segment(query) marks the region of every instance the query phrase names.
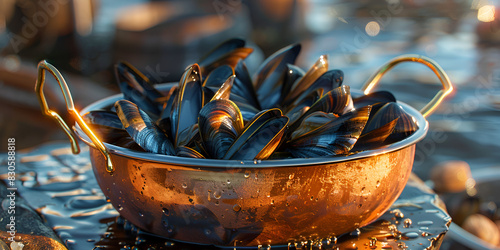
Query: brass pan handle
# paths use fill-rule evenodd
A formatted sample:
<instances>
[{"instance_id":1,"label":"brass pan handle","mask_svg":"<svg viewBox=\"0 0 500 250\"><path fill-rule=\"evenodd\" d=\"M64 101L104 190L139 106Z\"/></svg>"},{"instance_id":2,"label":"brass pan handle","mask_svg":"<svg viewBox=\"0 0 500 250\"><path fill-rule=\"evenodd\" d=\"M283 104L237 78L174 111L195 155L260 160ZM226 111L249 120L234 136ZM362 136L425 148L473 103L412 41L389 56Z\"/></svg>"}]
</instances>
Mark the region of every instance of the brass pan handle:
<instances>
[{"instance_id":1,"label":"brass pan handle","mask_svg":"<svg viewBox=\"0 0 500 250\"><path fill-rule=\"evenodd\" d=\"M109 152L101 141L97 137L84 121L77 110L75 109L72 97L69 89L64 79L59 71L52 65L44 60L38 63L38 77L36 83L35 89L43 114L57 121L69 138L71 143L71 147L74 154L78 154L80 151L76 136L59 114L49 108L43 92L43 88L45 81L45 70L52 74L58 83L62 91L69 114L72 115L81 128L103 155L107 163L106 170L113 173L114 169Z\"/></svg>"},{"instance_id":2,"label":"brass pan handle","mask_svg":"<svg viewBox=\"0 0 500 250\"><path fill-rule=\"evenodd\" d=\"M450 94L454 90L450 80L447 75L441 67L433 60L427 57L421 55L409 54L405 54L407 55L402 55L391 60L384 65L373 75L367 81L361 89L365 95L370 93L373 88L378 84L383 75L399 63L408 61L413 62L417 62L425 65L428 67L436 74L443 86L443 87L426 106L421 109L420 111L425 118L432 114L446 96Z\"/></svg>"}]
</instances>

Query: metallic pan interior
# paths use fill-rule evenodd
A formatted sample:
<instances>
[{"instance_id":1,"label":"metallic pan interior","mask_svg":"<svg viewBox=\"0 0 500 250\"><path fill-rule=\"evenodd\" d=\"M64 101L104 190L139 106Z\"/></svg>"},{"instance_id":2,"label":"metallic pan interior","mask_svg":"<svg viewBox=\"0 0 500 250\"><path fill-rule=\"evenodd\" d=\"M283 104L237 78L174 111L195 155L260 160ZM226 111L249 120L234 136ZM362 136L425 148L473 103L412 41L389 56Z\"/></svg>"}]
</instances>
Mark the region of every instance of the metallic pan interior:
<instances>
[{"instance_id":1,"label":"metallic pan interior","mask_svg":"<svg viewBox=\"0 0 500 250\"><path fill-rule=\"evenodd\" d=\"M230 246L280 245L295 241L323 239L345 233L368 224L384 213L401 193L409 177L414 159L415 143L424 138L429 124L418 111L406 104L400 102L403 108L413 116L419 127L415 133L406 139L382 149L365 151L351 156L301 159L270 160L261 162L183 158L132 151L106 143L116 170L111 174L106 171L104 158L78 126L74 128L79 137L90 146L90 154L94 172L101 189L121 215L144 230L177 240L197 243ZM83 113L112 105L122 95L115 95L92 104L81 111ZM165 85L159 88L169 88Z\"/></svg>"}]
</instances>

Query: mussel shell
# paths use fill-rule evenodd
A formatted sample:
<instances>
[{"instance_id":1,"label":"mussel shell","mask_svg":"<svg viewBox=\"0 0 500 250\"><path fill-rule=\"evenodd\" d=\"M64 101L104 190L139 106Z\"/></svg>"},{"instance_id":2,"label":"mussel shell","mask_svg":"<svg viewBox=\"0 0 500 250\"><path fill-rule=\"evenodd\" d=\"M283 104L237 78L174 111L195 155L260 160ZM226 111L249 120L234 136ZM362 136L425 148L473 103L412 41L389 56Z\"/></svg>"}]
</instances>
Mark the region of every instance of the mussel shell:
<instances>
[{"instance_id":1,"label":"mussel shell","mask_svg":"<svg viewBox=\"0 0 500 250\"><path fill-rule=\"evenodd\" d=\"M311 87L321 75L328 71L328 60L326 55L322 55L306 73L300 80L296 80L291 89L287 94L282 102L283 107L291 103L296 100L301 101L296 98L303 95L304 97L308 95L311 91L316 91Z\"/></svg>"},{"instance_id":2,"label":"mussel shell","mask_svg":"<svg viewBox=\"0 0 500 250\"><path fill-rule=\"evenodd\" d=\"M171 124L171 135L174 141L174 145L178 146L178 134L197 122L197 117L203 105L203 92L201 84L201 73L198 64L194 64L187 68L179 83L179 90L173 103L172 110L170 116Z\"/></svg>"},{"instance_id":3,"label":"mussel shell","mask_svg":"<svg viewBox=\"0 0 500 250\"><path fill-rule=\"evenodd\" d=\"M245 45L245 40L234 38L236 39L230 39L222 43L208 53L198 61L203 74L207 74L209 72L222 65L228 65L234 68L240 60L245 59L249 54L253 52L253 49L244 47Z\"/></svg>"},{"instance_id":4,"label":"mussel shell","mask_svg":"<svg viewBox=\"0 0 500 250\"><path fill-rule=\"evenodd\" d=\"M161 111L162 103L160 102L165 96L154 88L147 77L134 67L126 62L120 62L115 65L115 76L121 91L123 94L125 99L135 103L142 109L150 114L150 115L159 116Z\"/></svg>"},{"instance_id":5,"label":"mussel shell","mask_svg":"<svg viewBox=\"0 0 500 250\"><path fill-rule=\"evenodd\" d=\"M243 139L238 139L233 143L237 148L232 155L227 155L226 159L241 160L264 160L268 158L280 144L288 123L288 117L284 116L273 117L262 122L262 124L256 124L255 127L252 122L245 131L239 136ZM260 123L260 121L256 122Z\"/></svg>"},{"instance_id":6,"label":"mussel shell","mask_svg":"<svg viewBox=\"0 0 500 250\"><path fill-rule=\"evenodd\" d=\"M244 47L246 43L245 40L237 38L233 38L225 41L220 44L214 48L197 61L200 66L205 66L211 64L215 62L220 58L235 49Z\"/></svg>"},{"instance_id":7,"label":"mussel shell","mask_svg":"<svg viewBox=\"0 0 500 250\"><path fill-rule=\"evenodd\" d=\"M332 113L326 113L322 111L318 111L311 114L304 118L298 128L294 130L291 134L291 140L293 140L298 137L311 131L315 130L320 127L329 122L339 117L339 116Z\"/></svg>"},{"instance_id":8,"label":"mussel shell","mask_svg":"<svg viewBox=\"0 0 500 250\"><path fill-rule=\"evenodd\" d=\"M254 107L259 110L261 109L252 80L249 73L244 61L240 61L236 66L236 68L234 69L236 77L231 91L232 95L237 95L242 97L246 99L246 102Z\"/></svg>"},{"instance_id":9,"label":"mussel shell","mask_svg":"<svg viewBox=\"0 0 500 250\"><path fill-rule=\"evenodd\" d=\"M289 126L291 131L295 130L305 117L317 111L322 111L326 113L332 113L336 115L341 115L352 110L352 99L350 93L350 87L346 85L343 85L328 92L324 95L317 101L298 119L294 123Z\"/></svg>"},{"instance_id":10,"label":"mussel shell","mask_svg":"<svg viewBox=\"0 0 500 250\"><path fill-rule=\"evenodd\" d=\"M295 157L318 157L338 155L345 155L351 150L359 137L368 119L371 107L367 106L360 109L349 112L313 130L285 143L282 147L284 149L291 153Z\"/></svg>"},{"instance_id":11,"label":"mussel shell","mask_svg":"<svg viewBox=\"0 0 500 250\"><path fill-rule=\"evenodd\" d=\"M299 53L301 48L300 44L295 44L286 47L276 52L264 61L256 73L254 85L256 88L257 97L262 108L266 109L276 107L280 100L282 91L282 83L285 75L285 71L287 68L287 64L293 64L295 61Z\"/></svg>"},{"instance_id":12,"label":"mussel shell","mask_svg":"<svg viewBox=\"0 0 500 250\"><path fill-rule=\"evenodd\" d=\"M311 92L309 95L301 99L301 101L295 104L287 106L286 113L286 115L290 117L291 118L290 123L293 123L301 116L297 117L296 113L298 112L302 112L303 110L307 111L314 103L318 101L321 97L320 93L316 92ZM294 118L292 120L292 117L296 117Z\"/></svg>"},{"instance_id":13,"label":"mussel shell","mask_svg":"<svg viewBox=\"0 0 500 250\"><path fill-rule=\"evenodd\" d=\"M232 144L243 129L243 120L239 108L232 101L225 99L218 99L211 101L204 106L199 113L198 122L200 135L202 140L202 144L207 153L210 158L218 159L222 159Z\"/></svg>"},{"instance_id":14,"label":"mussel shell","mask_svg":"<svg viewBox=\"0 0 500 250\"><path fill-rule=\"evenodd\" d=\"M93 110L84 114L82 117L87 124L92 125L98 125L119 129L124 129L122 124L116 112L105 110Z\"/></svg>"},{"instance_id":15,"label":"mussel shell","mask_svg":"<svg viewBox=\"0 0 500 250\"><path fill-rule=\"evenodd\" d=\"M398 119L396 124L391 134L387 138L385 142L388 144L403 140L418 130L418 126L415 122L412 116L405 111L400 105L395 102L389 102L380 108L373 116L369 121L366 126L366 133L381 127L388 123L392 122L393 120Z\"/></svg>"},{"instance_id":16,"label":"mussel shell","mask_svg":"<svg viewBox=\"0 0 500 250\"><path fill-rule=\"evenodd\" d=\"M233 100L233 101L238 107L242 116L244 123L245 124L252 120L255 115L257 115L260 111L253 106L245 102L237 101L238 100ZM235 96L233 95L232 95L233 97Z\"/></svg>"},{"instance_id":17,"label":"mussel shell","mask_svg":"<svg viewBox=\"0 0 500 250\"><path fill-rule=\"evenodd\" d=\"M234 75L230 75L220 87L214 94L211 99L211 100L228 99L230 98L231 92L233 85L235 77Z\"/></svg>"},{"instance_id":18,"label":"mussel shell","mask_svg":"<svg viewBox=\"0 0 500 250\"><path fill-rule=\"evenodd\" d=\"M182 157L195 158L200 158L198 159L206 158L203 155L194 149L189 147L184 146L180 146L176 148L176 156Z\"/></svg>"},{"instance_id":19,"label":"mussel shell","mask_svg":"<svg viewBox=\"0 0 500 250\"><path fill-rule=\"evenodd\" d=\"M173 86L169 94L169 98L167 101L164 105L164 107L160 116L156 122L156 124L162 131L168 135L172 136L172 130L171 132L172 125L170 116L172 111L172 107L174 106L174 102L176 101L178 92L178 86Z\"/></svg>"},{"instance_id":20,"label":"mussel shell","mask_svg":"<svg viewBox=\"0 0 500 250\"><path fill-rule=\"evenodd\" d=\"M363 131L361 135L354 146L351 152L356 152L374 149L380 148L381 147L387 145L386 140L391 134L393 132L399 118L396 119L378 128L366 133Z\"/></svg>"},{"instance_id":21,"label":"mussel shell","mask_svg":"<svg viewBox=\"0 0 500 250\"><path fill-rule=\"evenodd\" d=\"M283 83L280 103L282 103L284 98L289 94L295 82L302 78L306 73L306 72L299 67L295 65L291 64L287 64L286 67Z\"/></svg>"},{"instance_id":22,"label":"mussel shell","mask_svg":"<svg viewBox=\"0 0 500 250\"><path fill-rule=\"evenodd\" d=\"M321 75L318 79L311 84L309 88L302 90L302 93L298 93L287 102L285 101L284 105L292 106L296 106L306 97L315 91L321 97L326 93L337 88L342 85L343 79L343 72L340 70L330 70Z\"/></svg>"},{"instance_id":23,"label":"mussel shell","mask_svg":"<svg viewBox=\"0 0 500 250\"><path fill-rule=\"evenodd\" d=\"M234 75L234 71L230 66L226 65L223 65L216 68L212 71L208 75L203 83L203 87L213 87L217 89L219 89L227 79L233 75Z\"/></svg>"},{"instance_id":24,"label":"mussel shell","mask_svg":"<svg viewBox=\"0 0 500 250\"><path fill-rule=\"evenodd\" d=\"M358 108L363 107L369 105L373 105L379 103L381 103L396 102L396 98L390 92L386 91L377 91L369 94L360 96L361 97L353 98L353 104L355 108Z\"/></svg>"},{"instance_id":25,"label":"mussel shell","mask_svg":"<svg viewBox=\"0 0 500 250\"><path fill-rule=\"evenodd\" d=\"M199 135L199 128L197 123L196 123L180 132L178 135L178 144L176 147L184 146L189 145L196 136Z\"/></svg>"},{"instance_id":26,"label":"mussel shell","mask_svg":"<svg viewBox=\"0 0 500 250\"><path fill-rule=\"evenodd\" d=\"M245 126L242 133L238 137L228 150L225 155L223 159L233 159L233 156L240 151L244 144L248 143L248 140L267 122L271 119L281 117L282 113L280 109L275 108L263 111L256 114ZM256 150L256 148L253 149ZM253 159L255 158L250 158Z\"/></svg>"},{"instance_id":27,"label":"mussel shell","mask_svg":"<svg viewBox=\"0 0 500 250\"><path fill-rule=\"evenodd\" d=\"M170 140L156 124L152 121L150 117L135 104L126 100L120 100L115 103L116 111L125 129L135 142L145 150L149 152L169 155L173 155L175 152L172 144Z\"/></svg>"}]
</instances>

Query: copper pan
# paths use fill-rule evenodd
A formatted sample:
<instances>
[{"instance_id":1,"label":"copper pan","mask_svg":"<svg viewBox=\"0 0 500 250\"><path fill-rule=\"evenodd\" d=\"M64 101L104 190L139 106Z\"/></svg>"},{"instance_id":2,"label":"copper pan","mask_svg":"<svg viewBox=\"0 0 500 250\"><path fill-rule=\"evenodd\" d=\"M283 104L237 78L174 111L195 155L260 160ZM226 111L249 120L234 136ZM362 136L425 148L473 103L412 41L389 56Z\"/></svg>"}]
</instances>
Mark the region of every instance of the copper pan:
<instances>
[{"instance_id":1,"label":"copper pan","mask_svg":"<svg viewBox=\"0 0 500 250\"><path fill-rule=\"evenodd\" d=\"M90 147L90 156L96 178L103 192L122 216L144 230L179 241L226 246L284 245L295 242L325 239L345 233L368 224L383 214L400 195L409 177L412 167L416 143L425 137L429 126L426 119L453 88L446 74L434 61L422 56L406 55L391 60L372 76L362 89L365 94L371 91L385 73L400 62L413 61L427 65L439 78L443 87L430 103L419 112L407 104L400 102L401 106L414 118L420 129L404 140L380 149L365 151L351 156L319 158L254 161L241 161L185 158L139 152L101 142L83 121L73 104L69 90L63 78L56 68L44 61L39 64L39 75L36 87L43 112L57 120L71 140L74 153L78 152L77 136ZM72 131L57 114L49 109L42 92L46 70L58 80L67 103L67 108L77 122ZM83 109L80 114L112 105L117 100L121 99L123 95L114 95L94 103ZM171 85L159 85L158 89L168 89Z\"/></svg>"}]
</instances>

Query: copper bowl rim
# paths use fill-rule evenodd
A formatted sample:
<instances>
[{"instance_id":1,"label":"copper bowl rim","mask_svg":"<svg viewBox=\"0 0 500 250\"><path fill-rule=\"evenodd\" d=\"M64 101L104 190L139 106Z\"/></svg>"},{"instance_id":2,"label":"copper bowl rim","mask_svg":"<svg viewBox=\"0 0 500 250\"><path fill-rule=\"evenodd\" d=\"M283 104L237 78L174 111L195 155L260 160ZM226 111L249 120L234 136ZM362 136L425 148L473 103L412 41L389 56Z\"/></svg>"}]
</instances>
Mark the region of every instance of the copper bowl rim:
<instances>
[{"instance_id":1,"label":"copper bowl rim","mask_svg":"<svg viewBox=\"0 0 500 250\"><path fill-rule=\"evenodd\" d=\"M198 167L219 168L223 167L232 168L270 168L296 166L332 164L360 159L379 155L396 151L414 144L423 139L427 133L429 126L428 122L420 112L406 103L398 101L397 103L401 105L403 109L411 115L419 128L410 136L398 142L386 146L382 148L364 151L356 154L345 156L285 159L256 161L252 160L230 160L208 159L200 159L172 156L136 151L107 143L104 143L111 154L117 155L125 157L160 163L166 163L185 166ZM123 94L116 94L97 101L82 109L80 113L82 115L92 110L96 110L111 106L116 101L123 98ZM77 123L73 128L79 138L88 145L95 148L94 144L82 130ZM174 83L157 84L156 87L160 90L164 90L172 87ZM355 97L363 94L358 90L351 90L351 94Z\"/></svg>"}]
</instances>

